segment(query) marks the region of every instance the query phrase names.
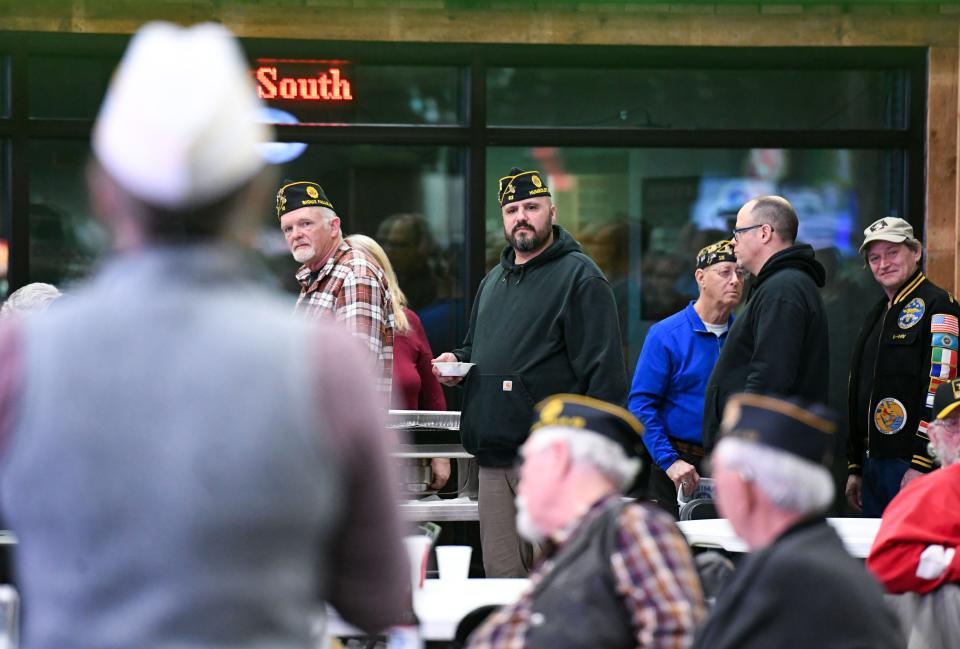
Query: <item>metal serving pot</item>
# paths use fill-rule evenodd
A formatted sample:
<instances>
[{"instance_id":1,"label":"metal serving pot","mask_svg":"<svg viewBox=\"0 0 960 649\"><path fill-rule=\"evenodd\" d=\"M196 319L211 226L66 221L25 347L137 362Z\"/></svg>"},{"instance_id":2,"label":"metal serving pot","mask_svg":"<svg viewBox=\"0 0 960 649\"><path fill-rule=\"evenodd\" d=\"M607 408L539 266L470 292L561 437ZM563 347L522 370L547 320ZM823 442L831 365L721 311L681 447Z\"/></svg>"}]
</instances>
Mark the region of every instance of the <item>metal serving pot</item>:
<instances>
[{"instance_id":1,"label":"metal serving pot","mask_svg":"<svg viewBox=\"0 0 960 649\"><path fill-rule=\"evenodd\" d=\"M433 480L433 475L431 465L431 460L428 458L404 458L398 460L399 464L399 473L406 492L413 494L420 494L429 490L429 487Z\"/></svg>"}]
</instances>

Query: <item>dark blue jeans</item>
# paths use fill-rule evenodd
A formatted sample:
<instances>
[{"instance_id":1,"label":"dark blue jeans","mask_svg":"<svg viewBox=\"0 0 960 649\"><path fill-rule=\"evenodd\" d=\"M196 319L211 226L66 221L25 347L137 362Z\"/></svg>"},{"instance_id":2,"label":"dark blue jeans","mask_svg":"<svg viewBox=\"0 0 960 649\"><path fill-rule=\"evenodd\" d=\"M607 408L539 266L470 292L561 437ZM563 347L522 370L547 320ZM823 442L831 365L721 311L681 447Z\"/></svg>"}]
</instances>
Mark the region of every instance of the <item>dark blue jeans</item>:
<instances>
[{"instance_id":1,"label":"dark blue jeans","mask_svg":"<svg viewBox=\"0 0 960 649\"><path fill-rule=\"evenodd\" d=\"M902 478L909 466L907 461L899 458L889 459L873 459L867 458L864 463L863 475L862 512L863 517L881 517L884 510L889 503L899 491Z\"/></svg>"}]
</instances>

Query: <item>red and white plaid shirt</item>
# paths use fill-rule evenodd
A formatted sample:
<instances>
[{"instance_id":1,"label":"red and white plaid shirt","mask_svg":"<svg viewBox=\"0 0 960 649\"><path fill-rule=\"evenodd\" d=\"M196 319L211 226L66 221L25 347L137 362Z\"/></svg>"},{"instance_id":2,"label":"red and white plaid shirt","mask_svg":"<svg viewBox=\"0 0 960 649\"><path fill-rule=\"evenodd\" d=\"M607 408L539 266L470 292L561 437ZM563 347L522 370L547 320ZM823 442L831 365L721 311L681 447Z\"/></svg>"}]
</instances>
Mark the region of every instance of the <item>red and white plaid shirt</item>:
<instances>
[{"instance_id":1,"label":"red and white plaid shirt","mask_svg":"<svg viewBox=\"0 0 960 649\"><path fill-rule=\"evenodd\" d=\"M378 390L387 395L391 394L392 382L394 332L394 310L385 275L379 265L362 251L353 248L344 240L315 274L306 266L301 267L295 275L302 288L295 309L297 313L311 317L326 317L337 320L375 356L378 380Z\"/></svg>"}]
</instances>

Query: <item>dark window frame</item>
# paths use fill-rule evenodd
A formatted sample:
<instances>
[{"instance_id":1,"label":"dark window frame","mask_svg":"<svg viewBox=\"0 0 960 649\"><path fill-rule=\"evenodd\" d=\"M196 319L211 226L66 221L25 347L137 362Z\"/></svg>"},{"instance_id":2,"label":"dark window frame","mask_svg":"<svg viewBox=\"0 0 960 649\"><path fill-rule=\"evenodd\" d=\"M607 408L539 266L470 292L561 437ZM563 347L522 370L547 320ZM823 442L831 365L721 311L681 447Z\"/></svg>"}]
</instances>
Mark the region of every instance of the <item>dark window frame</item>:
<instances>
[{"instance_id":1,"label":"dark window frame","mask_svg":"<svg viewBox=\"0 0 960 649\"><path fill-rule=\"evenodd\" d=\"M466 150L464 294L469 308L484 272L485 218L489 191L484 182L487 147L495 146L570 146L646 148L737 148L770 147L794 149L829 148L888 149L902 151L905 161L903 210L922 237L925 200L926 111L927 49L915 47L754 47L750 48L675 46L529 45L348 42L344 41L257 39L241 40L250 61L262 56L350 60L358 64L451 65L461 68L461 90L467 121L463 126L434 125L278 126L278 139L316 144L404 144L460 146ZM907 71L905 128L861 130L709 129L522 127L488 127L486 123L486 69L500 66L567 68L677 68L762 70L775 69L902 69ZM0 33L0 55L7 56L8 117L0 119L0 138L7 139L8 230L10 243L10 291L24 284L29 276L28 149L31 139L89 139L93 119L29 119L27 88L30 55L120 57L130 36L10 32Z\"/></svg>"}]
</instances>

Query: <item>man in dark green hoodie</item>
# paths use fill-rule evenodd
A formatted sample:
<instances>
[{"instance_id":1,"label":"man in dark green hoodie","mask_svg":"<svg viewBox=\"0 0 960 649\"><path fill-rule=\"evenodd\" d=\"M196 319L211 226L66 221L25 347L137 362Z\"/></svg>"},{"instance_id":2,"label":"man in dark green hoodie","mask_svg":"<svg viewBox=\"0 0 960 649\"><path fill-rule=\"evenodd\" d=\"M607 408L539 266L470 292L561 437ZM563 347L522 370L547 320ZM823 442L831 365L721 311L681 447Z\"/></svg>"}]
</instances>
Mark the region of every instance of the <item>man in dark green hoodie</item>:
<instances>
[{"instance_id":1,"label":"man in dark green hoodie","mask_svg":"<svg viewBox=\"0 0 960 649\"><path fill-rule=\"evenodd\" d=\"M515 466L518 450L528 435L534 404L555 393L581 394L625 406L627 387L626 371L621 349L617 310L613 292L602 272L567 231L556 224L556 207L541 172L515 169L499 181L498 196L502 211L505 237L509 245L502 252L500 262L482 281L473 306L467 335L461 348L441 354L435 361L475 363L464 382L465 391L460 426L464 447L476 457L480 466L479 497L481 541L486 577L526 577L532 564L532 548L517 535L515 498L518 476ZM460 377L443 377L435 366L434 371L445 385L460 383Z\"/></svg>"},{"instance_id":2,"label":"man in dark green hoodie","mask_svg":"<svg viewBox=\"0 0 960 649\"><path fill-rule=\"evenodd\" d=\"M819 288L825 285L825 269L815 258L812 246L796 243L799 221L793 206L784 197L764 196L749 200L738 212L731 243L735 250L739 265L754 276L742 313L733 324L707 385L705 398L703 431L704 445L708 450L715 444L723 410L728 397L737 392L779 394L819 403L827 402L828 388L829 348L827 316Z\"/></svg>"}]
</instances>

